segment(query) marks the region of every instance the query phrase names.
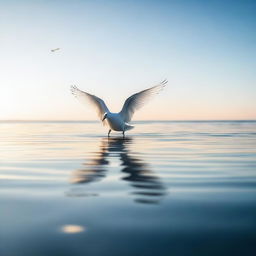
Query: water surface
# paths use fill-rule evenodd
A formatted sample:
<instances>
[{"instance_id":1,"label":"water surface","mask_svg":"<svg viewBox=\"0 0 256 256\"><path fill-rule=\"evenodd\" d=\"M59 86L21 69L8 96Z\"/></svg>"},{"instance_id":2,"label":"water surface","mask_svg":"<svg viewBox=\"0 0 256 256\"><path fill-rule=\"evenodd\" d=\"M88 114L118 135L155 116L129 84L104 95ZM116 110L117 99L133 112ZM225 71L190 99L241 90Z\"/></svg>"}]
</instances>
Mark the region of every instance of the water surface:
<instances>
[{"instance_id":1,"label":"water surface","mask_svg":"<svg viewBox=\"0 0 256 256\"><path fill-rule=\"evenodd\" d=\"M107 131L97 122L0 122L0 255L6 256L97 255L228 255L254 255L256 246L256 122L249 121L195 122L147 122L135 122L136 128L127 134L126 138L122 139L121 134L114 133L110 139L106 138Z\"/></svg>"}]
</instances>

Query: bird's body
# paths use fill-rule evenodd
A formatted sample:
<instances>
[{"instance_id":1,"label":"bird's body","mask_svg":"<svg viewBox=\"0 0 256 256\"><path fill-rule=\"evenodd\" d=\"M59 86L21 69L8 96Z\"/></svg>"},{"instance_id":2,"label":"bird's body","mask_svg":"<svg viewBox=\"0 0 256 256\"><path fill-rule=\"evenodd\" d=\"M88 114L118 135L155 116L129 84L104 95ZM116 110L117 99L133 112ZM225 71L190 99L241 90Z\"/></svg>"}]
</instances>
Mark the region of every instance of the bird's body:
<instances>
[{"instance_id":1,"label":"bird's body","mask_svg":"<svg viewBox=\"0 0 256 256\"><path fill-rule=\"evenodd\" d=\"M134 128L135 127L128 123L130 122L135 110L139 109L145 102L145 101L153 96L163 89L167 82L166 80L157 85L148 89L142 91L138 93L134 94L127 99L124 104L121 111L118 113L114 113L110 112L106 105L104 101L96 96L85 92L80 90L76 86L72 86L71 89L72 93L78 98L83 101L89 102L96 108L98 115L102 121L104 125L110 126L109 127L108 137L110 134L111 130L117 131L121 131L124 137L125 130L126 131Z\"/></svg>"},{"instance_id":2,"label":"bird's body","mask_svg":"<svg viewBox=\"0 0 256 256\"><path fill-rule=\"evenodd\" d=\"M122 117L119 113L113 113L109 112L107 113L107 117L106 119L109 126L112 130L117 131L125 131L127 130L127 126Z\"/></svg>"}]
</instances>

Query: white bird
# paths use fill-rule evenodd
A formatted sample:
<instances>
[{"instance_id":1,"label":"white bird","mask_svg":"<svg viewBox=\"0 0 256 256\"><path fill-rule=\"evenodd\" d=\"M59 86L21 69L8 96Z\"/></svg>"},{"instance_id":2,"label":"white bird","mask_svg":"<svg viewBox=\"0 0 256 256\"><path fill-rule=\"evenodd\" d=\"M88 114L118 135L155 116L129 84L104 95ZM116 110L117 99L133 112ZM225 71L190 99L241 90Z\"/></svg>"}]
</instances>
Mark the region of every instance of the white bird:
<instances>
[{"instance_id":1,"label":"white bird","mask_svg":"<svg viewBox=\"0 0 256 256\"><path fill-rule=\"evenodd\" d=\"M110 135L111 130L117 131L121 131L123 134L123 138L125 135L125 131L135 128L133 125L129 124L135 111L142 107L144 104L156 94L157 94L164 88L168 81L165 80L157 85L147 89L134 94L128 98L126 100L123 106L121 111L118 113L114 113L110 112L103 100L96 96L83 91L79 89L75 86L71 86L71 91L73 95L83 102L89 102L96 110L99 117L102 121L104 125L109 125L108 138Z\"/></svg>"}]
</instances>

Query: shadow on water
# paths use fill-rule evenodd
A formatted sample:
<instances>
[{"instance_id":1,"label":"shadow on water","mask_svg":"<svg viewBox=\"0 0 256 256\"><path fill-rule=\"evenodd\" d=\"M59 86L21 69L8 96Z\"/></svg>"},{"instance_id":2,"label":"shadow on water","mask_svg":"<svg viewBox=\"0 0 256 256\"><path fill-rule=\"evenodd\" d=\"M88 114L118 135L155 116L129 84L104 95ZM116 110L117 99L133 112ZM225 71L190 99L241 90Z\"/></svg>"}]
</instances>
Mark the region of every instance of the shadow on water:
<instances>
[{"instance_id":1,"label":"shadow on water","mask_svg":"<svg viewBox=\"0 0 256 256\"><path fill-rule=\"evenodd\" d=\"M132 144L132 138L125 138L125 139L117 137L113 138L104 138L102 139L99 151L94 154L90 161L83 164L83 168L73 171L71 178L71 183L76 184L97 182L106 177L108 169L110 171L111 160L117 159L120 163L120 171L126 175L120 179L129 183L133 189L132 193L135 197L134 201L138 203L151 204L158 204L165 194L165 188L159 177L157 177L155 173L151 171L149 165L142 161L140 158L131 156L131 153L128 146ZM79 193L72 196L91 196L91 194L84 194ZM92 194L94 196L99 194Z\"/></svg>"}]
</instances>

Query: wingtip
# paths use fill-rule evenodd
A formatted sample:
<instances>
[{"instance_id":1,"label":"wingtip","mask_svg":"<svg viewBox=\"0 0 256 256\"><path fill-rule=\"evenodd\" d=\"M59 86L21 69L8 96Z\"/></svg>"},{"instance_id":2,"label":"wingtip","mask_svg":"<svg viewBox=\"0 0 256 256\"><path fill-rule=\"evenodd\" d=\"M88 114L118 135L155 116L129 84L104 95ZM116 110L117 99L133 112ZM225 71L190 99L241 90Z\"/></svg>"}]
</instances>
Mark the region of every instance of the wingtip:
<instances>
[{"instance_id":1,"label":"wingtip","mask_svg":"<svg viewBox=\"0 0 256 256\"><path fill-rule=\"evenodd\" d=\"M75 85L71 85L70 88L71 93L75 96L76 96L76 92L77 88Z\"/></svg>"},{"instance_id":2,"label":"wingtip","mask_svg":"<svg viewBox=\"0 0 256 256\"><path fill-rule=\"evenodd\" d=\"M165 78L160 84L164 86L166 86L166 85L168 82L167 78L166 80Z\"/></svg>"},{"instance_id":3,"label":"wingtip","mask_svg":"<svg viewBox=\"0 0 256 256\"><path fill-rule=\"evenodd\" d=\"M74 90L78 89L76 85L72 85L69 87L73 90Z\"/></svg>"},{"instance_id":4,"label":"wingtip","mask_svg":"<svg viewBox=\"0 0 256 256\"><path fill-rule=\"evenodd\" d=\"M165 79L163 81L159 83L158 88L159 88L159 92L163 90L166 85L167 85L168 81L169 80Z\"/></svg>"}]
</instances>

